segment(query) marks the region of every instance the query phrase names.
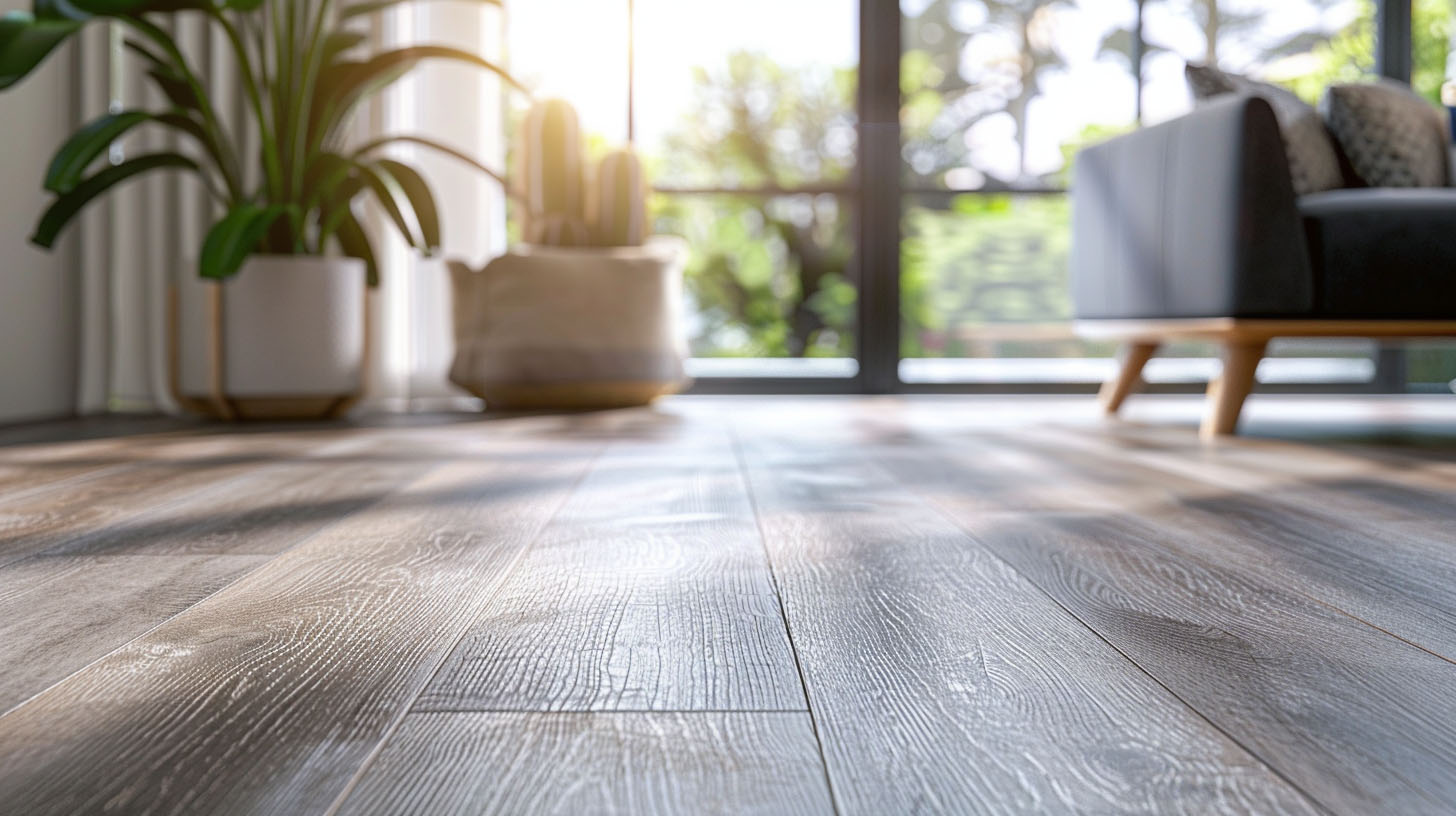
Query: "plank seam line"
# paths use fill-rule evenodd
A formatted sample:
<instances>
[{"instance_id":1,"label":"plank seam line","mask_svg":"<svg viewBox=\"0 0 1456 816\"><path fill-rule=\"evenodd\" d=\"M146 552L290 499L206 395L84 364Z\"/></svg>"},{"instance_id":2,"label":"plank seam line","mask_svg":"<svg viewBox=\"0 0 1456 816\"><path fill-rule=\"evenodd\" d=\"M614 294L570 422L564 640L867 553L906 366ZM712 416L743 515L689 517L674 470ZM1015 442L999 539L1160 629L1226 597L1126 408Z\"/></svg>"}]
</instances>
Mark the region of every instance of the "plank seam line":
<instances>
[{"instance_id":1,"label":"plank seam line","mask_svg":"<svg viewBox=\"0 0 1456 816\"><path fill-rule=\"evenodd\" d=\"M415 692L400 705L398 712L384 730L375 744L321 816L335 816L414 709L415 704L434 682L440 672L471 631L470 621L466 621L448 647L440 650L439 656ZM520 547L506 568L501 571L496 587L504 586L531 552L590 473L592 473L610 445L603 442L596 450L568 488L563 490L560 500L532 534L525 545Z\"/></svg>"},{"instance_id":2,"label":"plank seam line","mask_svg":"<svg viewBox=\"0 0 1456 816\"><path fill-rule=\"evenodd\" d=\"M0 713L0 718L8 716L54 688L97 665L180 617L186 615L194 608L226 591L264 567L322 535L361 512L369 510L426 478L445 465L432 466L414 478L396 485L392 488L356 510L348 516L337 519L305 536L277 553L265 558L259 562L177 612L167 617L72 672L62 677ZM224 554L213 557L229 557Z\"/></svg>"},{"instance_id":3,"label":"plank seam line","mask_svg":"<svg viewBox=\"0 0 1456 816\"><path fill-rule=\"evenodd\" d=\"M1040 583L1003 558L962 525L955 515L945 510L939 501L925 497L918 489L904 483L895 476L895 481L901 484L937 515L957 529L972 544L1025 581L1132 665L1196 716L1243 751L1322 812L1332 814L1336 812L1305 789L1259 753L1229 732L1171 688L1152 672L1106 637L1086 620L1064 604Z\"/></svg>"},{"instance_id":4,"label":"plank seam line","mask_svg":"<svg viewBox=\"0 0 1456 816\"><path fill-rule=\"evenodd\" d=\"M1039 584L1008 565L1012 570L1030 582L1036 589L1121 656L1195 715L1266 768L1276 777L1323 812L1332 814L1336 812L1291 778L1269 760L1220 725L1167 685L1151 671L1093 627L1090 623L1066 606Z\"/></svg>"},{"instance_id":5,"label":"plank seam line","mask_svg":"<svg viewBox=\"0 0 1456 816\"><path fill-rule=\"evenodd\" d=\"M1326 814L1336 812L1286 774L1269 760L1216 722L1167 685L1151 671L1097 630L1035 582L1030 582L1041 592L1106 644L1199 718L1270 771L1275 776Z\"/></svg>"},{"instance_id":6,"label":"plank seam line","mask_svg":"<svg viewBox=\"0 0 1456 816\"><path fill-rule=\"evenodd\" d=\"M1217 723L1202 711L1172 689L1157 676L1065 604L1038 581L1018 568L982 541L961 523L957 515L945 507L942 502L925 494L922 489L906 483L884 466L877 457L869 463L884 472L943 520L959 531L972 544L1033 587L1161 688L1196 716L1242 750L1317 808L1327 813L1336 812L1310 793L1267 759ZM1186 555L1174 549L1172 555Z\"/></svg>"},{"instance_id":7,"label":"plank seam line","mask_svg":"<svg viewBox=\"0 0 1456 816\"><path fill-rule=\"evenodd\" d=\"M778 572L768 545L758 502L749 474L741 441L736 428L731 422L725 422L738 467L739 477L754 517L761 549L767 565L771 582L778 604L781 618L799 679L819 757L832 811L836 816L841 813L838 796L829 769L822 736L812 704L803 665L787 614L785 602L778 578Z\"/></svg>"}]
</instances>

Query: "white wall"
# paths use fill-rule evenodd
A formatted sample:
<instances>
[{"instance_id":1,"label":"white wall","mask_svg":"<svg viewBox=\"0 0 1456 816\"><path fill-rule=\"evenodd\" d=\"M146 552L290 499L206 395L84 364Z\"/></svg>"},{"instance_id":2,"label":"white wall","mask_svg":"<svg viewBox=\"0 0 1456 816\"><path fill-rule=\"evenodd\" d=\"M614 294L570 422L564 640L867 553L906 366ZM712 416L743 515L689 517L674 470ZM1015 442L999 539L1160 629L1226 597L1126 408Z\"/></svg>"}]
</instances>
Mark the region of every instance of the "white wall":
<instances>
[{"instance_id":1,"label":"white wall","mask_svg":"<svg viewBox=\"0 0 1456 816\"><path fill-rule=\"evenodd\" d=\"M40 250L27 241L47 199L40 190L46 166L53 152L72 129L72 67L69 46L53 54L39 71L0 95L0 218L0 423L65 416L74 412L77 377L77 253L73 234L65 238L51 254ZM0 0L0 11L30 7L24 0Z\"/></svg>"}]
</instances>

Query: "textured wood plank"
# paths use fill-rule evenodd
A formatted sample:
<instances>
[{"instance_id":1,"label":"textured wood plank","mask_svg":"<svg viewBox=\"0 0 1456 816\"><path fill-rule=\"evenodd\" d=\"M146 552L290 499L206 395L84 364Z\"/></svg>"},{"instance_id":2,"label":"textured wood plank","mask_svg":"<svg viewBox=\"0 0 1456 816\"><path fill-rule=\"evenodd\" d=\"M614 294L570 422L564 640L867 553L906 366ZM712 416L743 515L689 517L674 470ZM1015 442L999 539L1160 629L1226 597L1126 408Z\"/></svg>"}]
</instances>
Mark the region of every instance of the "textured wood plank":
<instances>
[{"instance_id":1,"label":"textured wood plank","mask_svg":"<svg viewBox=\"0 0 1456 816\"><path fill-rule=\"evenodd\" d=\"M1314 812L1305 799L1046 597L879 470L853 457L840 439L806 441L813 429L796 437L750 440L746 462L801 664L841 814L1029 812Z\"/></svg>"},{"instance_id":2,"label":"textured wood plank","mask_svg":"<svg viewBox=\"0 0 1456 816\"><path fill-rule=\"evenodd\" d=\"M1059 432L1037 440L1015 439L1027 451L1041 450L1091 490L1101 493L1108 508L1127 507L1128 491L1110 486L1121 476L1155 486L1156 494L1144 488L1138 514L1149 521L1201 529L1203 537L1169 539L1201 558L1287 585L1447 658L1456 660L1456 501L1450 493L1381 476L1381 465L1328 456L1320 478L1311 478L1314 456L1293 445L1224 446L1208 451L1195 444L1152 440L1126 429L1115 439L1086 433Z\"/></svg>"},{"instance_id":3,"label":"textured wood plank","mask_svg":"<svg viewBox=\"0 0 1456 816\"><path fill-rule=\"evenodd\" d=\"M444 466L386 500L333 527L0 718L0 802L28 814L88 812L111 809L165 813L301 813L322 811L410 704L530 539L539 532L582 472L597 446L561 448L538 442L544 454L506 459L497 453Z\"/></svg>"},{"instance_id":4,"label":"textured wood plank","mask_svg":"<svg viewBox=\"0 0 1456 816\"><path fill-rule=\"evenodd\" d=\"M899 474L957 518L962 528L1050 594L1168 688L1330 810L1343 813L1446 813L1456 792L1456 666L1309 598L1287 581L1267 581L1187 554L1216 546L1227 537L1184 518L1147 519L1149 482L1127 496L1122 509L993 514L974 501L963 503L959 473L980 467L980 457L963 452L928 458L924 448L883 454ZM1001 479L1020 484L1075 483L1092 503L1105 498L1100 489L1068 468L1065 453L1032 460L1020 471L1000 469ZM945 439L936 439L935 450L946 452Z\"/></svg>"},{"instance_id":5,"label":"textured wood plank","mask_svg":"<svg viewBox=\"0 0 1456 816\"><path fill-rule=\"evenodd\" d=\"M762 586L740 580L739 513L714 429L726 414L745 435L843 813L1022 811L1285 812L1308 806L1270 764L1340 812L1450 812L1452 668L1328 606L1437 643L1448 612L1443 531L1455 518L1450 452L1341 449L1249 441L1200 450L1187 431L1048 429L1058 412L1017 400L798 400L675 401L663 409L559 417L390 419L373 428L222 433L209 429L132 439L0 441L0 540L34 520L43 551L0 570L0 685L81 653L166 615L257 566L256 552L286 554L0 718L0 812L324 812L355 779L353 812L740 812L823 811L824 783L804 713L405 713L460 636L493 617L510 623L513 655L528 655L530 631L550 664L499 663L496 687L599 707L746 698L738 681L745 637L761 637ZM536 552L525 545L601 441L615 444ZM1237 740L1235 744L1077 620L1080 616ZM1077 614L1075 618L960 528L976 531ZM368 502L431 462L447 466L378 505ZM144 475L192 469L206 490L179 478L151 495ZM514 586L529 613L515 618L499 599ZM603 644L568 654L569 628ZM318 450L353 435L369 441L319 457ZM671 622L657 644L644 635L656 619ZM92 483L99 509L71 495ZM60 513L43 514L42 495L60 498ZM734 672L687 674L683 668L728 666Z\"/></svg>"},{"instance_id":6,"label":"textured wood plank","mask_svg":"<svg viewBox=\"0 0 1456 816\"><path fill-rule=\"evenodd\" d=\"M200 453L210 447L194 438L169 436L157 439L150 445L140 445L129 439L108 439L0 448L0 501L7 505L33 495L75 487L113 473L134 472L141 468L167 461L174 453L183 458Z\"/></svg>"},{"instance_id":7,"label":"textured wood plank","mask_svg":"<svg viewBox=\"0 0 1456 816\"><path fill-rule=\"evenodd\" d=\"M88 440L139 439L159 440L167 435L192 433L203 427L194 421L173 417L114 414L64 418L0 425L0 451L27 446L32 447L56 442L75 443Z\"/></svg>"},{"instance_id":8,"label":"textured wood plank","mask_svg":"<svg viewBox=\"0 0 1456 816\"><path fill-rule=\"evenodd\" d=\"M431 465L420 458L399 459L400 445L385 439L373 445L348 444L315 461L306 460L262 466L224 483L95 532L64 540L43 553L0 566L0 663L12 667L0 677L0 712L8 709L171 617L318 531L358 511L423 474Z\"/></svg>"},{"instance_id":9,"label":"textured wood plank","mask_svg":"<svg viewBox=\"0 0 1456 816\"><path fill-rule=\"evenodd\" d=\"M71 443L59 446L23 446L12 449L0 449L0 495L9 498L29 493L38 492L57 484L95 476L104 471L114 471L133 467L139 457L115 439L96 443Z\"/></svg>"},{"instance_id":10,"label":"textured wood plank","mask_svg":"<svg viewBox=\"0 0 1456 816\"><path fill-rule=\"evenodd\" d=\"M430 468L454 457L450 450L422 449L415 443L384 436L378 439L359 439L323 447L299 459L258 466L221 480L193 486L146 507L146 496L134 499L140 511L94 530L64 536L43 551L46 557L61 554L276 554L331 523L351 515L422 475Z\"/></svg>"},{"instance_id":11,"label":"textured wood plank","mask_svg":"<svg viewBox=\"0 0 1456 816\"><path fill-rule=\"evenodd\" d=\"M4 712L215 592L268 559L264 556L108 556L27 559L0 569L0 666L0 712Z\"/></svg>"},{"instance_id":12,"label":"textured wood plank","mask_svg":"<svg viewBox=\"0 0 1456 816\"><path fill-rule=\"evenodd\" d=\"M0 425L0 495L6 496L79 477L101 469L133 466L138 462L166 456L170 448L190 445L199 434L198 427L163 418L136 418L110 416L10 426Z\"/></svg>"},{"instance_id":13,"label":"textured wood plank","mask_svg":"<svg viewBox=\"0 0 1456 816\"><path fill-rule=\"evenodd\" d=\"M158 460L140 459L134 464L99 469L90 475L49 485L46 489L20 492L0 499L0 564L39 552L90 533L101 532L163 512L179 503L194 499L270 463L308 455L311 451L358 444L344 433L329 437L286 435L249 436L244 445L235 437L205 438L169 447L166 457Z\"/></svg>"},{"instance_id":14,"label":"textured wood plank","mask_svg":"<svg viewBox=\"0 0 1456 816\"><path fill-rule=\"evenodd\" d=\"M807 713L693 713L544 714L540 713L431 713L410 715L344 803L342 814L451 813L533 815L540 814L828 814L833 811Z\"/></svg>"},{"instance_id":15,"label":"textured wood plank","mask_svg":"<svg viewBox=\"0 0 1456 816\"><path fill-rule=\"evenodd\" d=\"M754 517L728 435L716 426L655 441L619 443L609 448L509 579L421 699L417 710L500 710L589 711L723 709L804 709L805 701Z\"/></svg>"}]
</instances>

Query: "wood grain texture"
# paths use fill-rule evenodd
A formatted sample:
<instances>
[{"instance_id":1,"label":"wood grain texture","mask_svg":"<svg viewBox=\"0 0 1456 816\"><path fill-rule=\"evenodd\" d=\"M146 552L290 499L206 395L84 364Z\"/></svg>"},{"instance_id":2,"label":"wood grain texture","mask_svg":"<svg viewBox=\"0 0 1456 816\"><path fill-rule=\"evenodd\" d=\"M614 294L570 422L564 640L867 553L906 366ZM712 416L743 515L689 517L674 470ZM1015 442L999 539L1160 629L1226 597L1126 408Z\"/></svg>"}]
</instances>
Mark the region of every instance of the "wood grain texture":
<instances>
[{"instance_id":1,"label":"wood grain texture","mask_svg":"<svg viewBox=\"0 0 1456 816\"><path fill-rule=\"evenodd\" d=\"M240 445L238 438L220 437L198 439L169 448L166 459L141 459L135 464L101 468L87 475L47 485L44 489L19 491L0 499L0 565L93 533L111 534L118 526L166 513L177 504L200 498L269 463L307 456L313 449L354 445L345 433L327 441L317 436L259 435Z\"/></svg>"},{"instance_id":2,"label":"wood grain texture","mask_svg":"<svg viewBox=\"0 0 1456 816\"><path fill-rule=\"evenodd\" d=\"M1431 443L1432 419L1415 449L1347 444L1362 427L1335 405L1340 444L1231 439L1203 446L1191 430L1101 424L1091 401L803 398L670 401L659 408L574 415L387 417L340 428L134 426L144 437L86 422L73 443L57 428L0 432L0 640L0 813L784 812L862 814L917 812L1443 813L1456 798L1456 664L1440 658L1456 639L1456 448ZM1259 421L1318 441L1320 428ZM433 707L523 707L529 711L433 711ZM1371 410L1385 417L1409 416L1382 402Z\"/></svg>"},{"instance_id":3,"label":"wood grain texture","mask_svg":"<svg viewBox=\"0 0 1456 816\"><path fill-rule=\"evenodd\" d=\"M1171 539L1171 543L1197 547L1189 552L1218 564L1298 587L1301 592L1452 660L1456 660L1456 547L1451 546L1456 525L1456 497L1407 474L1389 474L1385 464L1351 457L1301 455L1302 447L1269 444L1222 446L1214 451L1130 428L1108 436L1063 431L1038 440L1018 440L1028 450L1042 449L1092 490L1112 483L1111 469L1157 487L1158 496L1139 505L1139 516L1163 523L1196 527L1208 534L1193 540ZM1102 489L1108 508L1129 504L1126 490Z\"/></svg>"},{"instance_id":4,"label":"wood grain texture","mask_svg":"<svg viewBox=\"0 0 1456 816\"><path fill-rule=\"evenodd\" d=\"M28 814L91 812L108 809L153 813L306 813L324 810L414 699L493 589L563 500L597 448L594 444L548 458L486 456L443 466L399 493L283 554L252 574L0 718L0 802Z\"/></svg>"},{"instance_id":5,"label":"wood grain texture","mask_svg":"<svg viewBox=\"0 0 1456 816\"><path fill-rule=\"evenodd\" d=\"M246 474L110 526L64 540L42 553L0 566L0 662L12 667L0 677L0 711L10 708L189 607L320 530L359 511L430 469L429 458L398 458L399 446L383 443L367 445L352 443L332 449L318 461L304 460L261 465Z\"/></svg>"},{"instance_id":6,"label":"wood grain texture","mask_svg":"<svg viewBox=\"0 0 1456 816\"><path fill-rule=\"evenodd\" d=\"M750 503L726 432L711 426L653 441L620 443L610 447L494 598L419 702L417 710L504 710L585 711L739 709L804 709L804 697Z\"/></svg>"},{"instance_id":7,"label":"wood grain texture","mask_svg":"<svg viewBox=\"0 0 1456 816\"><path fill-rule=\"evenodd\" d=\"M111 416L0 427L0 496L8 496L44 488L51 484L87 475L102 469L134 466L139 463L167 457L171 451L196 445L197 428L164 418L127 418Z\"/></svg>"},{"instance_id":8,"label":"wood grain texture","mask_svg":"<svg viewBox=\"0 0 1456 816\"><path fill-rule=\"evenodd\" d=\"M802 437L747 442L748 470L817 722L839 811L845 814L1043 812L1315 812L1303 796L1159 686L1060 607L876 468L859 461L831 439L807 444Z\"/></svg>"},{"instance_id":9,"label":"wood grain texture","mask_svg":"<svg viewBox=\"0 0 1456 816\"><path fill-rule=\"evenodd\" d=\"M330 524L361 510L451 457L449 452L436 450L410 453L411 446L385 438L379 441L358 440L322 447L298 458L255 467L216 481L189 485L140 512L93 529L67 535L43 551L46 557L63 554L276 554ZM133 500L139 505L148 505L150 494Z\"/></svg>"},{"instance_id":10,"label":"wood grain texture","mask_svg":"<svg viewBox=\"0 0 1456 816\"><path fill-rule=\"evenodd\" d=\"M6 711L217 591L267 560L264 556L86 556L30 559L0 568L0 666L0 712Z\"/></svg>"},{"instance_id":11,"label":"wood grain texture","mask_svg":"<svg viewBox=\"0 0 1456 816\"><path fill-rule=\"evenodd\" d=\"M833 812L808 714L787 712L696 712L692 713L430 713L410 715L342 805L341 814L462 813L518 816L596 814L766 814L829 814Z\"/></svg>"},{"instance_id":12,"label":"wood grain texture","mask_svg":"<svg viewBox=\"0 0 1456 816\"><path fill-rule=\"evenodd\" d=\"M57 492L116 473L134 473L151 465L188 458L194 454L202 456L217 447L192 437L163 436L153 440L151 444L140 444L126 438L24 445L0 448L0 501L7 505L47 491Z\"/></svg>"},{"instance_id":13,"label":"wood grain texture","mask_svg":"<svg viewBox=\"0 0 1456 816\"><path fill-rule=\"evenodd\" d=\"M134 467L136 455L114 440L106 440L88 445L79 443L56 446L22 446L16 449L0 449L0 495L10 499L45 490L53 485L86 478L93 478L103 472Z\"/></svg>"},{"instance_id":14,"label":"wood grain texture","mask_svg":"<svg viewBox=\"0 0 1456 816\"><path fill-rule=\"evenodd\" d=\"M1147 489L1130 495L1122 509L1080 510L1049 509L1040 513L987 514L973 503L962 503L958 472L978 468L975 457L938 457L928 469L923 455L882 453L895 470L957 519L961 527L1056 599L1181 698L1328 809L1340 813L1441 813L1456 794L1456 677L1456 665L1390 636L1305 595L1288 580L1265 580L1188 554L1217 546L1224 537L1186 518L1159 519L1148 516ZM1104 488L1074 473L1063 453L1030 460L1022 471L1002 470L1001 478L1014 482L1074 481L1096 501Z\"/></svg>"}]
</instances>

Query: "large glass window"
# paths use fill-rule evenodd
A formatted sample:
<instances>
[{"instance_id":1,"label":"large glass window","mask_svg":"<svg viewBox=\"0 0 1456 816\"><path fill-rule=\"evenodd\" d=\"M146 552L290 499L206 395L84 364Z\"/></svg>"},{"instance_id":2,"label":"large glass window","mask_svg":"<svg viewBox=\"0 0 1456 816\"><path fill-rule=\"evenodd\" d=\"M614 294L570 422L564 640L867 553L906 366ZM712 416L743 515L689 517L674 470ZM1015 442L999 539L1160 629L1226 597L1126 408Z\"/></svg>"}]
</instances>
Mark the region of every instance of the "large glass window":
<instances>
[{"instance_id":1,"label":"large glass window","mask_svg":"<svg viewBox=\"0 0 1456 816\"><path fill-rule=\"evenodd\" d=\"M1094 383L1114 373L1113 345L1079 341L1073 332L1068 270L1070 207L1066 194L1071 158L1081 146L1136 126L1181 115L1193 106L1182 75L1185 62L1204 62L1286 85L1313 99L1330 80L1359 78L1373 65L1373 4L1352 0L1145 0L1140 9L1134 0L902 0L904 52L902 70L905 198L902 223L900 379L907 383ZM1259 371L1262 381L1363 383L1375 376L1374 343L1276 343ZM1189 342L1164 348L1145 373L1150 382L1199 381L1218 371L1210 346Z\"/></svg>"},{"instance_id":2,"label":"large glass window","mask_svg":"<svg viewBox=\"0 0 1456 816\"><path fill-rule=\"evenodd\" d=\"M583 130L599 141L624 142L629 134L626 100L629 94L628 27L625 4L608 0L518 0L508 3L508 55L512 72L542 96L569 99L578 112Z\"/></svg>"},{"instance_id":3,"label":"large glass window","mask_svg":"<svg viewBox=\"0 0 1456 816\"><path fill-rule=\"evenodd\" d=\"M855 374L856 287L851 269L857 48L856 0L743 0L730 4L685 3L680 0L637 0L635 131L660 193L652 203L657 230L686 237L692 252L686 279L693 375L702 376L851 377Z\"/></svg>"},{"instance_id":4,"label":"large glass window","mask_svg":"<svg viewBox=\"0 0 1456 816\"><path fill-rule=\"evenodd\" d=\"M1456 76L1456 3L1451 0L1415 0L1412 11L1412 87L1433 102L1456 102L1450 97L1443 100L1442 86L1447 78ZM1406 378L1409 388L1418 391L1456 391L1456 341L1417 343L1409 347L1405 358Z\"/></svg>"},{"instance_id":5,"label":"large glass window","mask_svg":"<svg viewBox=\"0 0 1456 816\"><path fill-rule=\"evenodd\" d=\"M1113 374L1115 348L1075 337L1068 277L1071 157L1084 145L1186 112L1193 104L1182 76L1185 62L1201 62L1284 85L1314 103L1328 83L1370 77L1380 20L1373 0L742 0L728 5L660 0L553 0L512 4L514 65L546 92L566 96L578 104L594 150L631 140L643 154L658 190L649 205L657 231L685 237L691 249L685 288L695 377L831 379L844 384L890 382L891 309L860 298L864 291L899 289L898 382L903 385L1093 384ZM1330 385L1390 382L1390 358L1368 342L1306 341L1275 344L1259 370L1262 381ZM895 98L888 72L859 81L859 46L879 49L868 61L884 67L887 43L858 30L863 11L893 15L900 17L898 81L900 145L899 174L862 179L856 115L862 104L873 125ZM1434 100L1451 67L1452 0L1413 0L1412 81L1418 91ZM1145 372L1153 382L1196 382L1218 371L1210 346L1191 343L1166 347ZM1423 348L1415 378L1434 384L1456 368L1435 345ZM895 202L886 185L898 183L900 217L858 218L874 201ZM855 249L862 247L885 268L862 268ZM886 147L864 147L877 163L891 160ZM898 281L886 247L899 240ZM869 373L859 371L859 354L875 358Z\"/></svg>"},{"instance_id":6,"label":"large glass window","mask_svg":"<svg viewBox=\"0 0 1456 816\"><path fill-rule=\"evenodd\" d=\"M902 122L907 187L964 190L1002 190L1064 185L1069 148L1088 137L1133 126L1137 85L1126 55L1118 52L1119 33L1134 23L1136 11L1134 0L1012 0L903 0L901 84L903 96Z\"/></svg>"},{"instance_id":7,"label":"large glass window","mask_svg":"<svg viewBox=\"0 0 1456 816\"><path fill-rule=\"evenodd\" d=\"M1145 7L1143 34L1145 45L1143 102L1145 122L1156 122L1182 114L1193 104L1182 76L1185 62L1210 65L1288 87L1313 104L1331 82L1354 81L1368 77L1374 67L1374 0L1149 0Z\"/></svg>"},{"instance_id":8,"label":"large glass window","mask_svg":"<svg viewBox=\"0 0 1456 816\"><path fill-rule=\"evenodd\" d=\"M655 205L659 231L684 236L692 249L686 280L690 309L688 318L693 367L699 375L752 375L756 370L770 376L853 376L856 289L847 274L853 247L849 228L850 210L844 197L804 193L791 195L727 194L661 195ZM777 363L755 368L741 358L814 358L831 362ZM721 358L740 358L736 362L721 362Z\"/></svg>"}]
</instances>

